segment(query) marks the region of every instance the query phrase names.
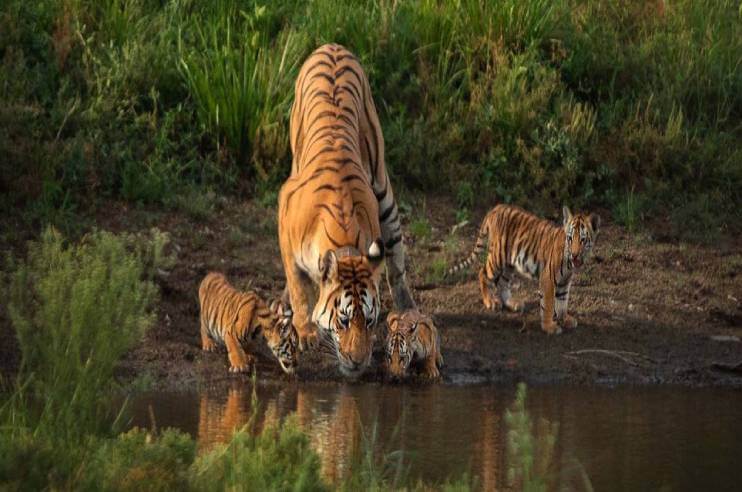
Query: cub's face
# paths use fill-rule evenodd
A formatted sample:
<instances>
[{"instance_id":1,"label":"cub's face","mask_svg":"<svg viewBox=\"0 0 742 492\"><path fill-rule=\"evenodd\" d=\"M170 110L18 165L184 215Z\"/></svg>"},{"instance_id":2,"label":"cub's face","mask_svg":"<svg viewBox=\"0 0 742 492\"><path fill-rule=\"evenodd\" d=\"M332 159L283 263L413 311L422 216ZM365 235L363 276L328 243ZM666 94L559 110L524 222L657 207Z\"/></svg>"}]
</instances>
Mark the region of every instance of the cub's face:
<instances>
[{"instance_id":1,"label":"cub's face","mask_svg":"<svg viewBox=\"0 0 742 492\"><path fill-rule=\"evenodd\" d=\"M397 312L393 312L388 315L387 322L389 331L386 346L386 354L387 369L391 376L395 378L404 378L406 375L413 357L413 349L412 344L417 335L418 325L419 321L416 316L406 316Z\"/></svg>"},{"instance_id":2,"label":"cub's face","mask_svg":"<svg viewBox=\"0 0 742 492\"><path fill-rule=\"evenodd\" d=\"M584 215L586 214L577 214L573 215L567 207L563 207L564 228L566 236L565 249L565 255L569 268L580 268L589 257L598 234L601 222L600 217L596 214Z\"/></svg>"},{"instance_id":3,"label":"cub's face","mask_svg":"<svg viewBox=\"0 0 742 492\"><path fill-rule=\"evenodd\" d=\"M292 312L288 309L284 309L283 304L279 301L274 301L271 305L272 325L271 329L263 330L263 334L267 344L279 363L284 372L288 374L294 374L298 362L298 335L291 321Z\"/></svg>"},{"instance_id":4,"label":"cub's face","mask_svg":"<svg viewBox=\"0 0 742 492\"><path fill-rule=\"evenodd\" d=\"M321 279L318 300L311 319L320 328L320 336L329 340L336 353L340 370L346 376L356 377L362 373L370 362L375 335L374 331L380 310L378 289L384 254L381 239L372 243L366 255L347 256L338 257L335 251L328 251L322 259L320 265Z\"/></svg>"}]
</instances>

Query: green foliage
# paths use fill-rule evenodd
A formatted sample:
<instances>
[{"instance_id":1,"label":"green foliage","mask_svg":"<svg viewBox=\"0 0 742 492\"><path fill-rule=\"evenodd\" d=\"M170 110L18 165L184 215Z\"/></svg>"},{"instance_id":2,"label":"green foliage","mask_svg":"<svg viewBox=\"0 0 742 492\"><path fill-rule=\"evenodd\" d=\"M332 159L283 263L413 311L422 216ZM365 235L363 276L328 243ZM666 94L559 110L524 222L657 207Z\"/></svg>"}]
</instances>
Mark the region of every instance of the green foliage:
<instances>
[{"instance_id":1,"label":"green foliage","mask_svg":"<svg viewBox=\"0 0 742 492\"><path fill-rule=\"evenodd\" d=\"M680 0L676 2L601 2L593 0L464 0L361 3L345 0L217 2L119 0L7 1L0 8L0 185L3 206L22 208L28 220L53 223L69 228L102 196L178 205L182 189L251 191L266 198L281 183L289 168L288 115L297 68L312 49L325 42L341 42L358 55L368 75L386 139L386 159L394 180L408 189L455 194L462 209L497 201L516 202L539 211L554 211L566 200L578 207L615 206L615 197L628 188L654 198L646 216L670 216L676 231L699 225L706 231L734 232L740 225L742 170L738 142L742 136L742 73L739 63L742 41L739 2L732 0ZM707 209L717 209L713 226L706 228ZM460 183L472 184L463 198Z\"/></svg>"},{"instance_id":2,"label":"green foliage","mask_svg":"<svg viewBox=\"0 0 742 492\"><path fill-rule=\"evenodd\" d=\"M188 489L188 470L196 455L196 443L189 435L169 428L161 434L157 435L141 429L135 428L114 438L101 440L94 445L90 456L81 468L82 475L74 487L85 490L156 490L163 491Z\"/></svg>"},{"instance_id":3,"label":"green foliage","mask_svg":"<svg viewBox=\"0 0 742 492\"><path fill-rule=\"evenodd\" d=\"M301 36L284 30L275 41L271 41L268 32L261 32L260 26L266 14L265 5L246 12L234 6L224 8L216 15L194 16L181 30L196 31L195 43L187 44L182 35L179 43L181 72L207 132L215 137L218 146L223 141L234 160L235 171L252 163L262 178L268 177L266 162L273 165L286 161L288 150L287 114L293 95L293 85L301 61L300 56L302 47Z\"/></svg>"},{"instance_id":4,"label":"green foliage","mask_svg":"<svg viewBox=\"0 0 742 492\"><path fill-rule=\"evenodd\" d=\"M424 241L428 240L431 236L432 232L432 228L429 222L426 217L418 217L410 223L408 227L411 235L418 241Z\"/></svg>"},{"instance_id":5,"label":"green foliage","mask_svg":"<svg viewBox=\"0 0 742 492\"><path fill-rule=\"evenodd\" d=\"M318 455L311 449L308 437L302 432L294 419L289 419L278 428L269 428L256 435L247 428L236 432L228 444L219 446L196 460L190 472L192 488L196 490L234 490L247 488L257 490L327 490L326 485L322 481L319 474L320 467Z\"/></svg>"},{"instance_id":6,"label":"green foliage","mask_svg":"<svg viewBox=\"0 0 742 492\"><path fill-rule=\"evenodd\" d=\"M142 335L153 320L151 306L157 291L152 283L141 280L145 269L139 258L128 251L125 241L110 233L98 232L87 235L79 245L67 245L59 233L50 228L43 233L40 242L29 244L28 258L15 269L10 287L8 311L17 336L22 357L21 376L22 385L16 398L29 405L38 398L41 403L38 414L29 415L32 420L28 425L37 427L37 432L51 432L63 442L75 442L85 430L96 427L106 420L110 407L105 391L110 386L116 362Z\"/></svg>"},{"instance_id":7,"label":"green foliage","mask_svg":"<svg viewBox=\"0 0 742 492\"><path fill-rule=\"evenodd\" d=\"M508 480L511 486L519 490L528 491L544 491L549 489L549 474L558 432L558 426L542 419L535 428L526 408L526 384L520 383L517 389L516 399L512 409L505 412L505 420L508 427L507 441L508 461Z\"/></svg>"}]
</instances>

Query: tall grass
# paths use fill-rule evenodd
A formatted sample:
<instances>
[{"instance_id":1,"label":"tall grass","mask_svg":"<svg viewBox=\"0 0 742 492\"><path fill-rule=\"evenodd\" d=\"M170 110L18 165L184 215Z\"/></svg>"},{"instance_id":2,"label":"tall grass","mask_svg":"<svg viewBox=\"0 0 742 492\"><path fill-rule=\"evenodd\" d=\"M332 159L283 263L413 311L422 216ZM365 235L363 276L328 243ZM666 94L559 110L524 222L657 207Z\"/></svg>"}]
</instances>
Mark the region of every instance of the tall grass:
<instances>
[{"instance_id":1,"label":"tall grass","mask_svg":"<svg viewBox=\"0 0 742 492\"><path fill-rule=\"evenodd\" d=\"M514 201L543 212L556 211L562 203L616 209L616 198L628 187L652 199L651 216L670 216L680 231L687 224L708 224L706 202L719 213L709 231L738 230L742 176L738 141L742 135L742 14L736 0L679 0L675 2L601 2L594 0L497 0L489 2L469 0L356 3L346 0L216 2L117 0L24 1L10 0L0 8L0 143L4 205L24 208L32 220L68 222L101 196L168 203L184 189L221 187L227 191L246 190L264 195L289 172L288 114L296 71L309 52L323 42L340 42L358 55L368 75L386 138L387 162L395 181L407 188L455 193L461 181L471 184L480 202Z\"/></svg>"},{"instance_id":2,"label":"tall grass","mask_svg":"<svg viewBox=\"0 0 742 492\"><path fill-rule=\"evenodd\" d=\"M196 105L199 116L207 131L217 137L217 144L224 144L233 155L238 169L246 169L252 164L264 180L268 175L268 164L274 165L287 157L288 148L287 116L293 93L293 86L304 46L300 35L289 31L282 31L275 40L269 39L269 33L261 32L255 28L265 14L265 6L246 13L234 6L216 17L196 17L181 27L179 46L180 66L186 85ZM195 43L184 46L183 29L195 31Z\"/></svg>"}]
</instances>

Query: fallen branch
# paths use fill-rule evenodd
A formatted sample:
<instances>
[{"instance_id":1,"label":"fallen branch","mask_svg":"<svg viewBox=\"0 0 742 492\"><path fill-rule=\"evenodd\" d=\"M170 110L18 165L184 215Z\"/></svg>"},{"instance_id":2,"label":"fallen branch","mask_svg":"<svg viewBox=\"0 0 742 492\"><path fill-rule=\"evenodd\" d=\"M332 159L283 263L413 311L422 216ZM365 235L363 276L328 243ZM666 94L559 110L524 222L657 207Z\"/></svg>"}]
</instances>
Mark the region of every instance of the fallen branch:
<instances>
[{"instance_id":1,"label":"fallen branch","mask_svg":"<svg viewBox=\"0 0 742 492\"><path fill-rule=\"evenodd\" d=\"M632 358L642 360L644 364L648 362L653 364L655 361L647 356L634 352L618 350L594 349L584 349L565 353L563 356L570 358L574 358L579 355L588 355L593 354L610 356L618 359L630 365L635 366L644 365L630 359Z\"/></svg>"}]
</instances>

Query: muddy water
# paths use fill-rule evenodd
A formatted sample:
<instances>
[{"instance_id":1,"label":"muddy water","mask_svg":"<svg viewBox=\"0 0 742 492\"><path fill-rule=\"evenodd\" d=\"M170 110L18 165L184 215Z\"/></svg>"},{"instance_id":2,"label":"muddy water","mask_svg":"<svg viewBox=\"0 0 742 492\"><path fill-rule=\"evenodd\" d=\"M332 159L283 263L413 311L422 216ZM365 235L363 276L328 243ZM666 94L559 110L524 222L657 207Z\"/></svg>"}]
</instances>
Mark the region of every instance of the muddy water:
<instances>
[{"instance_id":1,"label":"muddy water","mask_svg":"<svg viewBox=\"0 0 742 492\"><path fill-rule=\"evenodd\" d=\"M742 391L716 389L530 387L527 408L534 421L544 418L560 426L554 453L555 485L581 490L586 476L595 490L739 490L742 485ZM509 458L506 450L507 428L503 413L513 404L513 387L432 385L424 387L373 385L322 385L290 384L284 387L258 387L258 427L274 423L295 411L302 426L306 427L321 458L324 476L337 480L347 472L354 455L364 448L364 431L368 436L376 424L377 436L373 446L377 454L402 449L412 476L435 482L467 472L478 477L480 486L488 491L506 486ZM228 439L234 428L246 422L251 413L251 385L242 384L198 393L154 393L140 395L133 400L134 424L150 427L150 405L158 427L174 426L195 435L202 450Z\"/></svg>"}]
</instances>

